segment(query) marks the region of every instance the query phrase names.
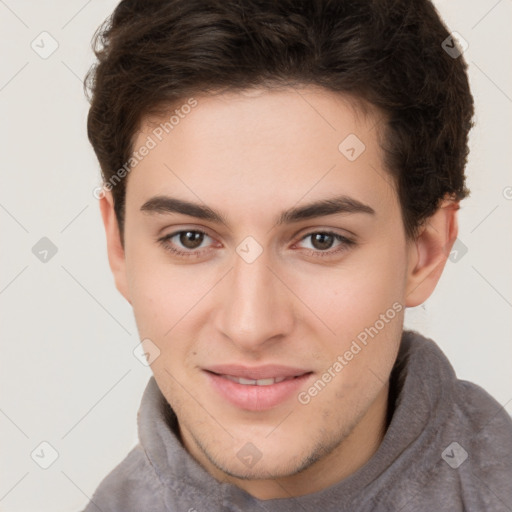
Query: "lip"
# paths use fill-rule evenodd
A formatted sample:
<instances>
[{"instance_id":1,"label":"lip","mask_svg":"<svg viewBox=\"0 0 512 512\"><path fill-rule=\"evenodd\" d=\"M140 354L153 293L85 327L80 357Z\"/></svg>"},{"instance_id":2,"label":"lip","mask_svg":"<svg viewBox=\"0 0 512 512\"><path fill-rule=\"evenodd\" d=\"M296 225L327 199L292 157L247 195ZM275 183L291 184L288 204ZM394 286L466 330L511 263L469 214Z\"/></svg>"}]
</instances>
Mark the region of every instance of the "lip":
<instances>
[{"instance_id":1,"label":"lip","mask_svg":"<svg viewBox=\"0 0 512 512\"><path fill-rule=\"evenodd\" d=\"M293 396L297 396L299 390L311 376L312 372L307 370L276 365L269 365L251 368L235 365L221 365L208 368L204 372L214 390L223 398L237 408L250 411L262 411L274 408L288 400ZM255 380L280 377L288 377L288 379L281 382L265 386L253 385L243 385L228 379L222 375L227 375Z\"/></svg>"},{"instance_id":2,"label":"lip","mask_svg":"<svg viewBox=\"0 0 512 512\"><path fill-rule=\"evenodd\" d=\"M311 372L311 370L281 365L275 365L271 364L254 367L249 367L241 365L225 364L227 365L217 365L204 368L206 370L221 375L229 375L254 380L281 377L293 377L302 375Z\"/></svg>"}]
</instances>

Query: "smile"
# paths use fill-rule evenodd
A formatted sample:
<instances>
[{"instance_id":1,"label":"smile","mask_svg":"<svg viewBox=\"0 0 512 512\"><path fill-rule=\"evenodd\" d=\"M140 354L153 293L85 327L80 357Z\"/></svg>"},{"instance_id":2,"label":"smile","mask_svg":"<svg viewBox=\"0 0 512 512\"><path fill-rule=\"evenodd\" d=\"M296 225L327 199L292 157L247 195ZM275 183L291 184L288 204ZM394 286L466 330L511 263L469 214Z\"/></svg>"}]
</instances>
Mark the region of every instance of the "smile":
<instances>
[{"instance_id":1,"label":"smile","mask_svg":"<svg viewBox=\"0 0 512 512\"><path fill-rule=\"evenodd\" d=\"M240 377L237 377L229 375L222 375L220 376L242 385L249 385L266 386L282 382L285 380L296 378L294 377L281 377L262 379L248 379Z\"/></svg>"},{"instance_id":2,"label":"smile","mask_svg":"<svg viewBox=\"0 0 512 512\"><path fill-rule=\"evenodd\" d=\"M302 369L271 365L266 366L249 368L240 366L232 366L212 367L203 371L209 385L221 400L239 409L250 411L263 411L274 408L293 399L312 377L313 372Z\"/></svg>"}]
</instances>

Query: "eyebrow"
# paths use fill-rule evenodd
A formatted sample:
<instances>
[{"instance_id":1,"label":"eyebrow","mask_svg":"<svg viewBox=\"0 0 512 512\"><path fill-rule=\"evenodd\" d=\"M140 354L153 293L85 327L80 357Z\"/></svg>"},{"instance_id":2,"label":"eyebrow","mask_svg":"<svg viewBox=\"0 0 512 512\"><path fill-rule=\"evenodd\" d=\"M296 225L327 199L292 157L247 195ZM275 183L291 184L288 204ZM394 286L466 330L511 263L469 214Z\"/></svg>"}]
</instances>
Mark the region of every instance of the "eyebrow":
<instances>
[{"instance_id":1,"label":"eyebrow","mask_svg":"<svg viewBox=\"0 0 512 512\"><path fill-rule=\"evenodd\" d=\"M303 220L312 219L318 217L337 214L348 214L361 213L375 215L375 210L371 207L355 199L348 196L338 196L331 198L317 201L298 207L294 207L280 213L276 223L277 225L294 223ZM145 202L140 209L142 212L150 214L159 214L178 213L224 225L228 225L227 219L220 213L207 206L168 196L159 195L152 198Z\"/></svg>"}]
</instances>

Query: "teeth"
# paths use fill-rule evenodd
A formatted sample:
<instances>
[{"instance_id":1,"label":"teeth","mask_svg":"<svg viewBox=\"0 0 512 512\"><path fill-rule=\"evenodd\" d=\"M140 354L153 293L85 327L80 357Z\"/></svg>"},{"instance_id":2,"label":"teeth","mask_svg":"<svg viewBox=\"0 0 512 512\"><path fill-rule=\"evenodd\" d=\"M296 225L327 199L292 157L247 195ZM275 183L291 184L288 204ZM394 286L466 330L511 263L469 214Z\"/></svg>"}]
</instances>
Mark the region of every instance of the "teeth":
<instances>
[{"instance_id":1,"label":"teeth","mask_svg":"<svg viewBox=\"0 0 512 512\"><path fill-rule=\"evenodd\" d=\"M262 379L256 379L258 380L251 379L241 378L228 375L221 375L225 378L234 382L244 385L251 385L266 386L281 382L287 379L286 377L282 377Z\"/></svg>"}]
</instances>

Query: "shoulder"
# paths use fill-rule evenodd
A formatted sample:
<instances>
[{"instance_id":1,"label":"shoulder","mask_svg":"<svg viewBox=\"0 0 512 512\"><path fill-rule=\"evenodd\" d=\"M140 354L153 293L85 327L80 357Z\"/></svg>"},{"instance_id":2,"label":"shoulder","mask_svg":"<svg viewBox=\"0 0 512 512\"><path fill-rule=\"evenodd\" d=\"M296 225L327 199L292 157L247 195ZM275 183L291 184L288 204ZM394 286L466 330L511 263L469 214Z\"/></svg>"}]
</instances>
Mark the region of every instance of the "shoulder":
<instances>
[{"instance_id":1,"label":"shoulder","mask_svg":"<svg viewBox=\"0 0 512 512\"><path fill-rule=\"evenodd\" d=\"M83 512L123 512L164 509L164 502L162 484L140 444L134 447L123 461L117 466L105 477L96 490L89 503Z\"/></svg>"},{"instance_id":2,"label":"shoulder","mask_svg":"<svg viewBox=\"0 0 512 512\"><path fill-rule=\"evenodd\" d=\"M512 418L507 412L504 405L501 404L485 390L477 384L460 379L456 381L455 392L458 408L461 414L476 427L481 426L485 426L490 423L496 427L508 428L509 434L512 427Z\"/></svg>"},{"instance_id":3,"label":"shoulder","mask_svg":"<svg viewBox=\"0 0 512 512\"><path fill-rule=\"evenodd\" d=\"M503 465L509 469L509 475L512 480L512 418L508 413L505 406L501 404L482 388L474 383L462 380L457 380L455 385L453 407L452 423L459 424L458 428L465 436L467 445L472 451L474 456L479 458L484 467L491 465Z\"/></svg>"},{"instance_id":4,"label":"shoulder","mask_svg":"<svg viewBox=\"0 0 512 512\"><path fill-rule=\"evenodd\" d=\"M460 488L460 497L466 508L490 511L500 511L505 503L509 508L512 504L512 419L503 406L481 387L468 381L455 380L450 406L451 411L439 434L441 453L441 460L435 466L436 470L443 469L439 472L445 482L452 481Z\"/></svg>"},{"instance_id":5,"label":"shoulder","mask_svg":"<svg viewBox=\"0 0 512 512\"><path fill-rule=\"evenodd\" d=\"M458 379L450 363L438 345L416 333L412 332L404 336L398 376L409 383L409 394L402 397L407 415L403 425L417 423L420 417L424 424L422 429L400 458L407 461L407 472L400 475L405 494L414 494L418 501L412 500L417 510L424 510L426 504L435 504L430 510L446 511L479 510L490 512L497 512L512 506L512 419L504 407L485 390L474 383Z\"/></svg>"}]
</instances>

